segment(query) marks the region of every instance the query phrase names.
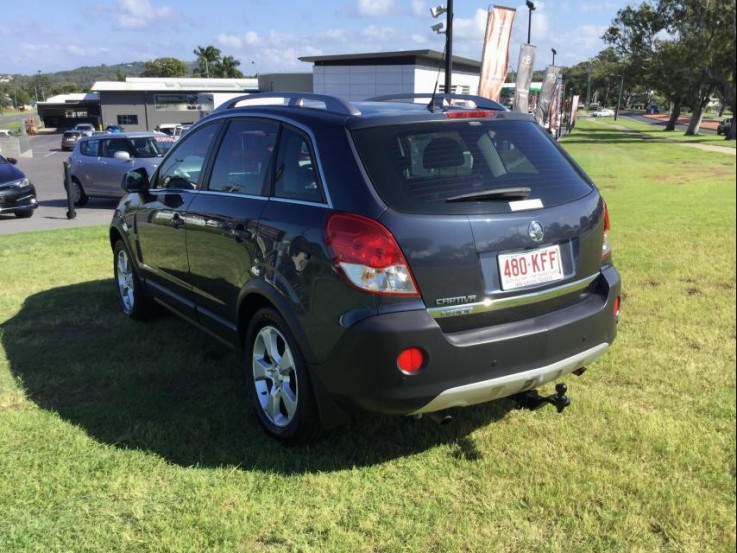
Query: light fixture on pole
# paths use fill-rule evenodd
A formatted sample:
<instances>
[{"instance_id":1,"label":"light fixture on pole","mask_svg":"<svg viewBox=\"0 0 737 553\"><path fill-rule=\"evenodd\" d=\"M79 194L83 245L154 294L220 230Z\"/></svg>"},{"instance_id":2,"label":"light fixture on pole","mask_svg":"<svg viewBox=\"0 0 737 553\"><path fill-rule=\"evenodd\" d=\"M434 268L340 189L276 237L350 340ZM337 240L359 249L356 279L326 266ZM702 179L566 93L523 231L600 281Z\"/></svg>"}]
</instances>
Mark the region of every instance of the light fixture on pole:
<instances>
[{"instance_id":1,"label":"light fixture on pole","mask_svg":"<svg viewBox=\"0 0 737 553\"><path fill-rule=\"evenodd\" d=\"M445 31L442 31L442 24L433 25L431 29L438 33L444 33L446 37L445 50L445 92L450 94L452 85L452 31L453 9L453 0L448 0L446 6L439 6L430 9L431 17L436 18L445 13L446 17Z\"/></svg>"},{"instance_id":2,"label":"light fixture on pole","mask_svg":"<svg viewBox=\"0 0 737 553\"><path fill-rule=\"evenodd\" d=\"M552 56L552 65L555 66L555 57L557 53L557 50L553 48L551 48Z\"/></svg>"},{"instance_id":3,"label":"light fixture on pole","mask_svg":"<svg viewBox=\"0 0 737 553\"><path fill-rule=\"evenodd\" d=\"M528 8L528 25L527 44L530 44L531 40L531 17L532 13L536 8L535 3L530 0L526 0L526 5Z\"/></svg>"}]
</instances>

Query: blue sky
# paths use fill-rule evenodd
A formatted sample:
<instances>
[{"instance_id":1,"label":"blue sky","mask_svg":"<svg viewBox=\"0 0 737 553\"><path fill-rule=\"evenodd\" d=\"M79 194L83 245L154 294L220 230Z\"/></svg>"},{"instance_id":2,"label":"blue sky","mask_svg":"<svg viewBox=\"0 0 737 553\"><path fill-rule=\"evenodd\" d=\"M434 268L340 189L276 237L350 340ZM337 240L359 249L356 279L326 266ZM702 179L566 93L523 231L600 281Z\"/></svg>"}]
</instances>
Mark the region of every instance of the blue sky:
<instances>
[{"instance_id":1,"label":"blue sky","mask_svg":"<svg viewBox=\"0 0 737 553\"><path fill-rule=\"evenodd\" d=\"M285 71L310 72L312 65L298 60L302 56L422 49L443 50L445 36L436 34L429 27L446 18L432 19L429 8L445 4L445 0L208 0L124 0L56 2L46 0L4 1L0 25L0 73L30 74L73 69L85 65L114 64L168 57L191 61L197 46L213 45L241 61L241 70L247 74ZM599 37L620 9L632 2L625 0L600 0L593 2L566 0L541 0L532 14L531 42L538 46L535 68L542 68L552 60L551 48L557 49L556 63L562 65L572 65L593 56L605 47ZM454 0L453 53L480 61L488 4L466 0ZM523 0L500 0L495 4L517 9L510 46L510 69L515 69L520 45L527 37L528 11Z\"/></svg>"}]
</instances>

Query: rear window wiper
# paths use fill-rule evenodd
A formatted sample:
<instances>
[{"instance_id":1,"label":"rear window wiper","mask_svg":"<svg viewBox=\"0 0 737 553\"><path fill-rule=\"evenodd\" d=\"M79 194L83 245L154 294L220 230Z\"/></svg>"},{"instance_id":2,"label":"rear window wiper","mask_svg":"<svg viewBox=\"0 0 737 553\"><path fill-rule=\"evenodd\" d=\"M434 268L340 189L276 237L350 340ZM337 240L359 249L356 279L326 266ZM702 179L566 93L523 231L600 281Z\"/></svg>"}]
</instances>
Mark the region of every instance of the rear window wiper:
<instances>
[{"instance_id":1,"label":"rear window wiper","mask_svg":"<svg viewBox=\"0 0 737 553\"><path fill-rule=\"evenodd\" d=\"M510 187L508 188L503 188L480 191L466 194L459 195L447 198L445 202L459 202L470 201L493 200L522 200L528 197L531 192L531 188L527 187Z\"/></svg>"}]
</instances>

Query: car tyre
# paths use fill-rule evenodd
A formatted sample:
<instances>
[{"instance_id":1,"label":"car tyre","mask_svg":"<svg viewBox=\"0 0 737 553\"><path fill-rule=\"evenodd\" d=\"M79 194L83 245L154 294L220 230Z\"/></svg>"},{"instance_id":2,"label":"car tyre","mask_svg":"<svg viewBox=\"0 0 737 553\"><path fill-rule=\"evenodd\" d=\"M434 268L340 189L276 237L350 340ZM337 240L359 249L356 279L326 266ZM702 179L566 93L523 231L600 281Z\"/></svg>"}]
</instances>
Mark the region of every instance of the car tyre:
<instances>
[{"instance_id":1,"label":"car tyre","mask_svg":"<svg viewBox=\"0 0 737 553\"><path fill-rule=\"evenodd\" d=\"M14 215L18 218L29 218L33 216L34 212L33 210L24 210L20 211L16 211Z\"/></svg>"},{"instance_id":2,"label":"car tyre","mask_svg":"<svg viewBox=\"0 0 737 553\"><path fill-rule=\"evenodd\" d=\"M88 203L89 197L84 190L84 189L79 181L76 178L71 180L71 189L72 199L75 206L83 206Z\"/></svg>"},{"instance_id":3,"label":"car tyre","mask_svg":"<svg viewBox=\"0 0 737 553\"><path fill-rule=\"evenodd\" d=\"M281 315L272 308L266 308L257 312L250 321L245 341L245 372L250 399L260 423L269 435L288 445L304 444L315 440L321 435L321 429L317 408L306 363L297 343Z\"/></svg>"},{"instance_id":4,"label":"car tyre","mask_svg":"<svg viewBox=\"0 0 737 553\"><path fill-rule=\"evenodd\" d=\"M138 276L131 256L126 246L122 240L118 240L114 247L114 276L118 292L118 298L122 310L130 319L143 320L150 318L153 311L153 302L147 295Z\"/></svg>"}]
</instances>

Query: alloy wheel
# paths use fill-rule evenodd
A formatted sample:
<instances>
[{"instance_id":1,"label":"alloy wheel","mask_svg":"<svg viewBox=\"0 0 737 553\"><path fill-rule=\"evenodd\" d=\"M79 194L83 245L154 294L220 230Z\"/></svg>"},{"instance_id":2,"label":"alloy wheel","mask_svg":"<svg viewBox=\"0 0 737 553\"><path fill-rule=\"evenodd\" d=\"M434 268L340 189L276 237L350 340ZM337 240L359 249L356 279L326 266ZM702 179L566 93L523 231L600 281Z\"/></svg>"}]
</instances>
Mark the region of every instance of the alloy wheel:
<instances>
[{"instance_id":1,"label":"alloy wheel","mask_svg":"<svg viewBox=\"0 0 737 553\"><path fill-rule=\"evenodd\" d=\"M263 413L271 423L280 428L286 427L295 417L299 401L298 390L297 373L293 354L285 338L279 330L272 326L265 326L258 332L254 343L252 361L253 380L259 405Z\"/></svg>"}]
</instances>

